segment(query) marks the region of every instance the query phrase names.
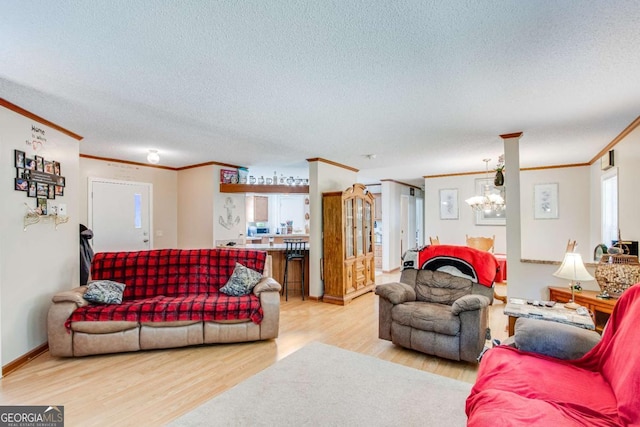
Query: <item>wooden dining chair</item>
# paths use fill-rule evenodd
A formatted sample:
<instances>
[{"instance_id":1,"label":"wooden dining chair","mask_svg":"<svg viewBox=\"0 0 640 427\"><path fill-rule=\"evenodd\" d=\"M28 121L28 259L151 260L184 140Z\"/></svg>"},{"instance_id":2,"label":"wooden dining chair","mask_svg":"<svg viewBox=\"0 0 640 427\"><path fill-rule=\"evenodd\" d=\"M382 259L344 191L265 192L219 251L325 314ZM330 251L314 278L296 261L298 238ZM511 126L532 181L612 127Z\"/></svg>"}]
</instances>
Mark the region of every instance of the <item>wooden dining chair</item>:
<instances>
[{"instance_id":1,"label":"wooden dining chair","mask_svg":"<svg viewBox=\"0 0 640 427\"><path fill-rule=\"evenodd\" d=\"M480 250L494 252L495 239L495 235L491 237L470 237L466 235L467 246ZM507 300L506 291L504 295L498 294L494 286L494 298L501 301L506 304ZM506 288L506 281L499 284Z\"/></svg>"},{"instance_id":2,"label":"wooden dining chair","mask_svg":"<svg viewBox=\"0 0 640 427\"><path fill-rule=\"evenodd\" d=\"M483 251L494 252L495 235L492 237L470 237L466 234L466 242L467 246Z\"/></svg>"},{"instance_id":3,"label":"wooden dining chair","mask_svg":"<svg viewBox=\"0 0 640 427\"><path fill-rule=\"evenodd\" d=\"M429 237L430 243L430 245L440 245L439 237L437 236L433 237Z\"/></svg>"}]
</instances>

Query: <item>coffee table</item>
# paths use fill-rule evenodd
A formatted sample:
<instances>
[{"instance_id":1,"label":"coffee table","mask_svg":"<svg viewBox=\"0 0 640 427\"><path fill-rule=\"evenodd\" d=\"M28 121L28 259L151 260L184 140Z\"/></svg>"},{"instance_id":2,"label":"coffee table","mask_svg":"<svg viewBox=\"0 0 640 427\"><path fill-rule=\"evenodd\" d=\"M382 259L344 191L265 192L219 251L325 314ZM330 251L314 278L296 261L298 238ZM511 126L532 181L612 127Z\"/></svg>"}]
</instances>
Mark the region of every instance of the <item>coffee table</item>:
<instances>
[{"instance_id":1,"label":"coffee table","mask_svg":"<svg viewBox=\"0 0 640 427\"><path fill-rule=\"evenodd\" d=\"M515 298L510 298L504 309L504 314L507 315L509 320L508 331L509 337L514 334L515 323L518 317L535 318L573 325L584 329L595 330L595 325L590 315L578 315L575 310L568 309L561 303L557 303L552 307L539 306L527 304L526 300Z\"/></svg>"}]
</instances>

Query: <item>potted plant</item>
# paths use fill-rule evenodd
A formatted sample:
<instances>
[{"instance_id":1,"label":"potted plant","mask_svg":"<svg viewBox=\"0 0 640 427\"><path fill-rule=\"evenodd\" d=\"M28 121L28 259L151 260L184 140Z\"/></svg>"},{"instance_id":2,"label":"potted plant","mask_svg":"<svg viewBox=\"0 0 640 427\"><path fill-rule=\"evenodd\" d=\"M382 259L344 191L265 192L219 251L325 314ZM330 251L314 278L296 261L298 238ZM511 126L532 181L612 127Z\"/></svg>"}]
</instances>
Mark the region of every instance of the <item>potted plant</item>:
<instances>
[{"instance_id":1,"label":"potted plant","mask_svg":"<svg viewBox=\"0 0 640 427\"><path fill-rule=\"evenodd\" d=\"M497 188L504 185L504 176L503 172L505 165L504 158L504 154L503 154L499 156L499 158L498 163L495 170L496 173L494 179L494 184Z\"/></svg>"}]
</instances>

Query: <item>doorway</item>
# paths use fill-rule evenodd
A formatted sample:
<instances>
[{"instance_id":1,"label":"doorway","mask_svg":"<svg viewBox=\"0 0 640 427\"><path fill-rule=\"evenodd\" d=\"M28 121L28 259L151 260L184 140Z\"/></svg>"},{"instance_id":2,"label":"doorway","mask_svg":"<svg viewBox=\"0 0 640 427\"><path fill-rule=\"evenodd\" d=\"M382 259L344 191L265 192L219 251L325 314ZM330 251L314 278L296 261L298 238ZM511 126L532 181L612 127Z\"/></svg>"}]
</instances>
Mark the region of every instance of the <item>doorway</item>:
<instances>
[{"instance_id":1,"label":"doorway","mask_svg":"<svg viewBox=\"0 0 640 427\"><path fill-rule=\"evenodd\" d=\"M152 184L96 178L89 178L88 193L88 226L93 232L92 245L95 252L148 250L153 247L152 232Z\"/></svg>"}]
</instances>

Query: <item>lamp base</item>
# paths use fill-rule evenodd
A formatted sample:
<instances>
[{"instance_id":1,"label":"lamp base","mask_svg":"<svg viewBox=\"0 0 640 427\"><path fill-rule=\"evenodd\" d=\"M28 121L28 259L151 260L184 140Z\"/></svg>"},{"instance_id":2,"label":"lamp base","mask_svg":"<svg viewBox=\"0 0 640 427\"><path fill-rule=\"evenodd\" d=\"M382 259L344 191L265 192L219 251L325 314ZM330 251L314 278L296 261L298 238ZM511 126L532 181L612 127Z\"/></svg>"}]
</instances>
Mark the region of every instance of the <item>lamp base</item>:
<instances>
[{"instance_id":1,"label":"lamp base","mask_svg":"<svg viewBox=\"0 0 640 427\"><path fill-rule=\"evenodd\" d=\"M580 307L582 306L572 301L569 302L565 303L564 306L565 308L575 310Z\"/></svg>"}]
</instances>

